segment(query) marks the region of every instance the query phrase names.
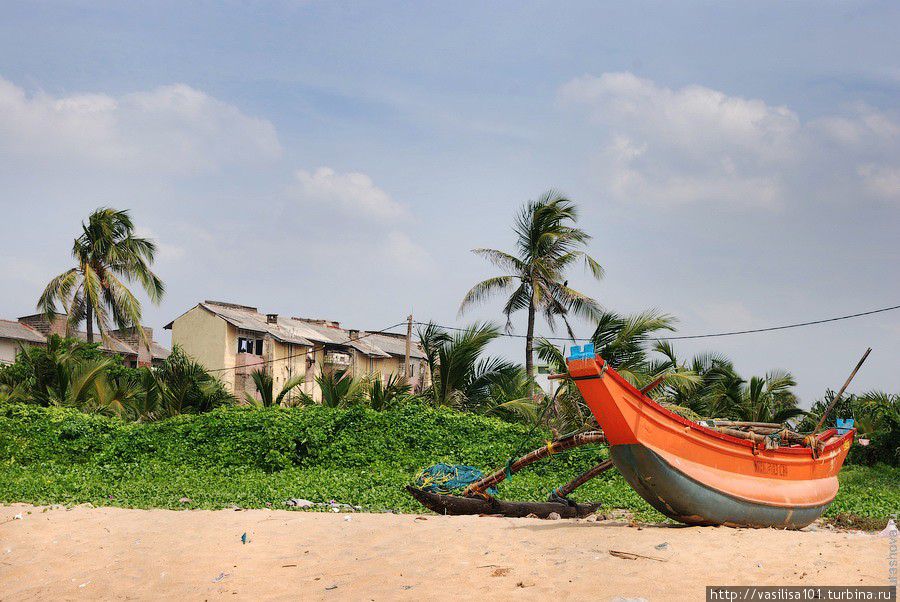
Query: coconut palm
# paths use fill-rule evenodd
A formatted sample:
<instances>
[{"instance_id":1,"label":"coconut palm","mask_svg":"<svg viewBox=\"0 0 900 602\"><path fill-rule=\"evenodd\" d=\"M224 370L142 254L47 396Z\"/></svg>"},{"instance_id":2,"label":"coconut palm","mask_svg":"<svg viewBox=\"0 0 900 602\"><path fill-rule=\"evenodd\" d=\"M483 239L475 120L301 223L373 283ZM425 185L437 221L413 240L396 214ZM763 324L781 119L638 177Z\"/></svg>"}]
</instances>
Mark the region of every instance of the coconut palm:
<instances>
[{"instance_id":1,"label":"coconut palm","mask_svg":"<svg viewBox=\"0 0 900 602\"><path fill-rule=\"evenodd\" d=\"M684 369L652 361L650 355L654 335L662 331L674 331L675 317L653 310L649 310L633 315L623 315L609 311L601 311L597 317L597 324L591 339L598 354L634 385L644 386L661 374L666 377L665 384L692 380L693 375ZM573 430L592 423L592 416L573 381L569 377L558 381L558 388L551 416L558 430ZM567 372L564 350L545 339L540 339L537 346L539 358L547 364L551 371L563 374Z\"/></svg>"},{"instance_id":2,"label":"coconut palm","mask_svg":"<svg viewBox=\"0 0 900 602\"><path fill-rule=\"evenodd\" d=\"M402 378L396 374L391 373L383 382L380 375L377 375L372 382L368 395L369 399L369 404L372 409L380 411L388 409L395 406L410 395L411 389L410 385Z\"/></svg>"},{"instance_id":3,"label":"coconut palm","mask_svg":"<svg viewBox=\"0 0 900 602\"><path fill-rule=\"evenodd\" d=\"M686 363L678 358L672 345L667 341L657 341L653 349L663 358L653 362L652 372L657 373L670 372L676 374L683 374L684 378L669 380L653 392L652 396L662 402L681 408L685 408L700 416L715 417L725 417L734 415L741 402L743 380L737 374L730 360L722 354L713 352L706 352L695 355Z\"/></svg>"},{"instance_id":4,"label":"coconut palm","mask_svg":"<svg viewBox=\"0 0 900 602\"><path fill-rule=\"evenodd\" d=\"M101 334L105 339L110 320L119 328L136 327L140 325L142 313L141 304L125 283L135 280L140 284L153 303L159 303L164 293L164 284L150 268L154 258L156 247L152 241L134 235L134 226L128 212L107 208L99 208L90 215L86 224L82 222L82 234L75 239L72 253L77 265L50 280L37 303L37 308L50 317L61 305L67 315L68 328L73 331L83 320L86 324L87 340L93 343L95 322Z\"/></svg>"},{"instance_id":5,"label":"coconut palm","mask_svg":"<svg viewBox=\"0 0 900 602\"><path fill-rule=\"evenodd\" d=\"M797 383L789 372L781 370L774 370L769 372L763 377L754 376L740 387L741 400L735 407L736 412L734 417L740 420L760 422L782 423L792 418L802 416L806 413L797 406L798 400L791 389ZM735 387L734 379L725 379L721 390L728 390L733 391ZM728 393L729 398L734 393Z\"/></svg>"},{"instance_id":6,"label":"coconut palm","mask_svg":"<svg viewBox=\"0 0 900 602\"><path fill-rule=\"evenodd\" d=\"M94 396L97 382L103 380L112 360L108 358L97 360L80 360L65 364L61 364L55 388L49 388L47 392L50 405L74 407L81 409L89 409L93 407Z\"/></svg>"},{"instance_id":7,"label":"coconut palm","mask_svg":"<svg viewBox=\"0 0 900 602\"><path fill-rule=\"evenodd\" d=\"M267 369L258 369L251 372L251 377L254 382L256 390L259 395L259 399L250 394L245 392L244 396L246 401L252 405L260 405L263 407L270 407L283 405L285 398L291 391L305 382L305 375L300 375L286 381L281 390L276 395L274 391L274 381L272 376Z\"/></svg>"},{"instance_id":8,"label":"coconut palm","mask_svg":"<svg viewBox=\"0 0 900 602\"><path fill-rule=\"evenodd\" d=\"M16 365L20 370L19 383L27 386L30 401L43 405L49 405L52 398L58 400L66 397L65 392L69 385L71 371L76 364L88 361L99 362L107 358L93 346L73 339L65 339L56 335L51 335L45 346L24 346L18 355ZM112 364L108 362L104 366L108 367Z\"/></svg>"},{"instance_id":9,"label":"coconut palm","mask_svg":"<svg viewBox=\"0 0 900 602\"><path fill-rule=\"evenodd\" d=\"M217 407L234 403L235 399L225 388L224 384L184 352L176 345L163 364L151 371L159 395L160 417L207 412Z\"/></svg>"},{"instance_id":10,"label":"coconut palm","mask_svg":"<svg viewBox=\"0 0 900 602\"><path fill-rule=\"evenodd\" d=\"M147 421L156 419L160 416L159 397L158 392L149 369L143 368L138 370L136 376L129 375L111 376L108 370L102 374L94 381L90 397L80 408L84 411L117 416L124 419L135 421Z\"/></svg>"},{"instance_id":11,"label":"coconut palm","mask_svg":"<svg viewBox=\"0 0 900 602\"><path fill-rule=\"evenodd\" d=\"M321 393L321 401L319 405L332 408L343 408L364 403L366 399L368 390L368 378L354 378L349 370L337 370L333 372L322 371L315 379ZM296 401L301 405L316 405L317 403L312 396L300 390Z\"/></svg>"},{"instance_id":12,"label":"coconut palm","mask_svg":"<svg viewBox=\"0 0 900 602\"><path fill-rule=\"evenodd\" d=\"M534 377L533 355L535 320L539 311L553 330L557 319L563 320L570 336L575 337L567 317L574 314L594 319L599 312L598 304L590 297L568 286L565 273L575 262L582 261L592 275L598 279L602 278L603 270L599 263L583 250L591 236L575 226L578 214L575 204L551 190L535 201L528 202L520 211L514 227L516 238L516 253L511 253L489 248L473 249L474 253L486 259L506 273L477 283L463 298L459 311L460 315L471 306L497 293L508 294L503 312L507 320L507 331L511 330L511 315L521 309L527 312L525 351L525 370L529 377Z\"/></svg>"},{"instance_id":13,"label":"coconut palm","mask_svg":"<svg viewBox=\"0 0 900 602\"><path fill-rule=\"evenodd\" d=\"M596 352L613 366L623 377L636 386L642 386L649 383L655 377L667 370L673 373L678 371L671 367L657 366L651 361L649 353L655 336L664 331L673 331L676 320L673 316L654 310L648 310L634 315L623 315L610 311L601 311L597 318L597 325L591 337Z\"/></svg>"},{"instance_id":14,"label":"coconut palm","mask_svg":"<svg viewBox=\"0 0 900 602\"><path fill-rule=\"evenodd\" d=\"M431 376L431 388L424 393L435 405L452 406L462 409L475 409L487 402L491 387L501 377L510 375L519 370L519 366L500 358L482 356L488 344L500 335L498 328L490 324L475 324L452 334L430 322L418 332Z\"/></svg>"}]
</instances>

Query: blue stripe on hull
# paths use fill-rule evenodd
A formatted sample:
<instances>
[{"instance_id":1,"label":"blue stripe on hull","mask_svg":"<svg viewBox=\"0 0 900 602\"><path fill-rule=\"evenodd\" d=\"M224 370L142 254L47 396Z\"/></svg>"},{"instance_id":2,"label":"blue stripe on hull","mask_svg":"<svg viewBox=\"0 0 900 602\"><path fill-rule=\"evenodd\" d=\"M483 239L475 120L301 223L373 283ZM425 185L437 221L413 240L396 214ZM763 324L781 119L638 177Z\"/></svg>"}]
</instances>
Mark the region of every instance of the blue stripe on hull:
<instances>
[{"instance_id":1,"label":"blue stripe on hull","mask_svg":"<svg viewBox=\"0 0 900 602\"><path fill-rule=\"evenodd\" d=\"M805 527L819 517L830 504L815 507L787 508L745 501L723 493L693 479L674 467L653 451L640 444L610 446L610 453L616 467L639 495L660 512L673 519L689 525L720 525L764 528L768 527L798 529Z\"/></svg>"}]
</instances>

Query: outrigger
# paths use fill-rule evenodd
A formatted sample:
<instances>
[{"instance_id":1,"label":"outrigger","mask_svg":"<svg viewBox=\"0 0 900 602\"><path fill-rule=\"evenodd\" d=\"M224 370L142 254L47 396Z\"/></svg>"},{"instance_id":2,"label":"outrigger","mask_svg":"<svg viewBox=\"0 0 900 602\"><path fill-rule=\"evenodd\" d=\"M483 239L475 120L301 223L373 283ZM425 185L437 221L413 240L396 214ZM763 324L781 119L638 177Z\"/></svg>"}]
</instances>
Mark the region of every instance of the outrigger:
<instances>
[{"instance_id":1,"label":"outrigger","mask_svg":"<svg viewBox=\"0 0 900 602\"><path fill-rule=\"evenodd\" d=\"M554 512L565 518L583 517L595 512L599 504L576 504L565 497L584 483L614 467L642 498L663 514L685 524L799 529L808 525L823 513L838 492L838 475L855 435L851 420L846 427L803 436L779 424L720 421L693 422L665 408L648 396L649 390L661 383L661 378L639 391L595 352L592 344L573 348L567 361L568 375L559 375L573 380L602 430L584 432L555 440L467 486L460 496L429 492L411 486L406 489L427 508L442 514L499 514L516 517L532 515L545 517ZM486 491L530 464L564 450L589 444L608 444L611 457L553 492L547 502L510 502L496 499ZM819 421L819 428L868 355L868 350Z\"/></svg>"}]
</instances>

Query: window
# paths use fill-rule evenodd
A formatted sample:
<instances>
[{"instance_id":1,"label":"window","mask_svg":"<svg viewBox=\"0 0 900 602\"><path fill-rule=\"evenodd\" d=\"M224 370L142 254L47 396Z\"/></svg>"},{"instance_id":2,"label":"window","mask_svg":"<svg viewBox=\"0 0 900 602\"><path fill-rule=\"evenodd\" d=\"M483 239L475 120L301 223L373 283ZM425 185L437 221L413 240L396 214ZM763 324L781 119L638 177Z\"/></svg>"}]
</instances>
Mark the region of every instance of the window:
<instances>
[{"instance_id":1,"label":"window","mask_svg":"<svg viewBox=\"0 0 900 602\"><path fill-rule=\"evenodd\" d=\"M252 339L238 336L237 353L247 353L261 356L263 353L263 339Z\"/></svg>"}]
</instances>

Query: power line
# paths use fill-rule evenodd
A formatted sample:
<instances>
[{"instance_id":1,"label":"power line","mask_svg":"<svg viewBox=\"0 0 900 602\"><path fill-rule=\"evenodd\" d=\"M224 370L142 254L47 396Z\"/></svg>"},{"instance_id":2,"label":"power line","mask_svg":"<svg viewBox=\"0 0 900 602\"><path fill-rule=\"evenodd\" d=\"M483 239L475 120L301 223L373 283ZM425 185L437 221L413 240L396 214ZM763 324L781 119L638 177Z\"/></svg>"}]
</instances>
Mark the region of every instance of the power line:
<instances>
[{"instance_id":1,"label":"power line","mask_svg":"<svg viewBox=\"0 0 900 602\"><path fill-rule=\"evenodd\" d=\"M280 358L267 359L257 362L241 366L237 366L206 370L208 372L222 372L264 365L278 361L282 361L304 356L317 351L323 351L327 346L323 344L321 347L314 346L306 349L305 351ZM331 343L333 345L345 345L365 338L377 334L389 334L386 332L408 322L404 319L403 321L377 331L371 331L355 338L351 338L343 342Z\"/></svg>"},{"instance_id":2,"label":"power line","mask_svg":"<svg viewBox=\"0 0 900 602\"><path fill-rule=\"evenodd\" d=\"M656 340L676 340L697 339L719 337L766 332L790 329L838 321L871 315L900 309L899 305L824 319L764 328L691 335L651 337ZM591 341L591 338L569 337L555 337L535 335L534 339L540 339L576 342L581 341ZM501 337L520 338L528 338L523 334L500 333ZM444 326L435 324L434 325L447 330L460 331L467 331L463 328ZM424 326L428 323L416 322L417 325Z\"/></svg>"},{"instance_id":3,"label":"power line","mask_svg":"<svg viewBox=\"0 0 900 602\"><path fill-rule=\"evenodd\" d=\"M879 309L836 317L818 320L773 327L710 334L686 336L660 337L664 340L673 340L692 339L716 337L782 330L826 323L833 322L865 316L900 309L899 305Z\"/></svg>"}]
</instances>

